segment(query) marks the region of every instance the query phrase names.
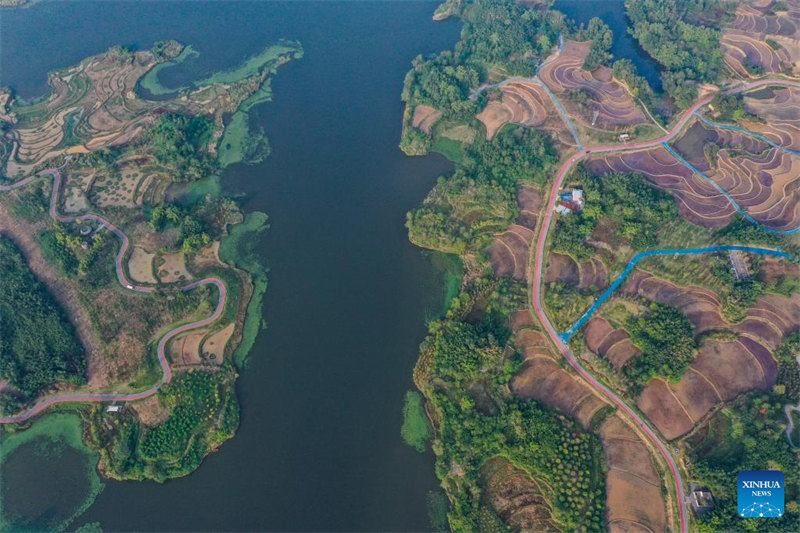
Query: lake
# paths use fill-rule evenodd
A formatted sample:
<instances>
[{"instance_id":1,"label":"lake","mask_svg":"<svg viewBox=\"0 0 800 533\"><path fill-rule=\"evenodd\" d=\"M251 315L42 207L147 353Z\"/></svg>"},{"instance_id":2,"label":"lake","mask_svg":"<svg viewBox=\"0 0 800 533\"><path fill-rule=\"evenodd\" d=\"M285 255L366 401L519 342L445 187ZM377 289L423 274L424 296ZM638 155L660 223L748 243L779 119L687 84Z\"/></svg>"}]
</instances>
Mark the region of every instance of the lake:
<instances>
[{"instance_id":1,"label":"lake","mask_svg":"<svg viewBox=\"0 0 800 533\"><path fill-rule=\"evenodd\" d=\"M41 2L28 9L4 11L0 19L0 85L12 85L25 99L46 93L46 72L71 65L119 43L147 49L155 40L174 39L193 46L202 55L190 65L193 70L208 72L232 66L282 37L302 41L306 56L281 68L273 84L274 101L254 109L250 116L268 132L273 154L261 165L229 167L222 184L230 193L243 192L243 208L268 212L272 226L256 247L270 270L264 313L269 327L259 337L238 386L244 412L238 433L189 477L162 484L109 482L92 507L74 525L98 521L105 530L421 530L429 527L424 495L438 486L431 454L419 454L400 440L402 402L424 333L426 317L439 313L443 292L440 276L422 252L406 241L405 213L421 201L439 176L453 168L443 157L407 158L398 150L402 112L399 94L412 57L453 47L461 28L458 22L435 23L430 19L437 2L70 2Z\"/></svg>"}]
</instances>

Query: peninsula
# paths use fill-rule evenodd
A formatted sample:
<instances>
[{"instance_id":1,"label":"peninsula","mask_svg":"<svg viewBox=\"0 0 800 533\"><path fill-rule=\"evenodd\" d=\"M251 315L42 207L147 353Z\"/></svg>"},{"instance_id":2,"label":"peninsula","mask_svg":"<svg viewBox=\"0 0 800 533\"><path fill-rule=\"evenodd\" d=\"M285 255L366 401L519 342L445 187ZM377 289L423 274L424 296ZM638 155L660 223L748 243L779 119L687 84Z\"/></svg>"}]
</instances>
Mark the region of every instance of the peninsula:
<instances>
[{"instance_id":1,"label":"peninsula","mask_svg":"<svg viewBox=\"0 0 800 533\"><path fill-rule=\"evenodd\" d=\"M579 26L545 3L449 0L436 11L435 18L459 17L465 26L454 50L415 59L401 93L406 105L401 146L410 156L436 151L455 162L456 172L440 179L423 204L408 214L407 227L413 243L456 257L464 268L459 290L440 319L431 322L413 377L427 404L416 415L429 417L437 472L448 501L432 507L431 516L455 531L549 530L572 531L726 531L759 528L758 519L739 517L734 479L741 470L780 470L786 474L786 505L770 531L794 531L800 527L796 407L800 398L800 371L794 356L800 337L798 166L800 71L794 38L800 19L797 2L625 1L631 32L662 70L663 93L653 89L629 59L612 60L612 30L597 18Z\"/></svg>"},{"instance_id":2,"label":"peninsula","mask_svg":"<svg viewBox=\"0 0 800 533\"><path fill-rule=\"evenodd\" d=\"M207 454L235 434L240 413L233 384L262 322L260 301L266 287L265 269L247 256L246 235L266 228L266 214L243 214L236 201L219 193L216 182L227 165L260 161L269 154L269 144L262 132L249 130L248 112L254 105L271 99L270 81L280 66L304 53L299 43L282 40L235 67L171 89L160 84L159 73L197 52L171 40L141 52L120 45L49 76L50 96L24 103L7 88L0 91L0 232L0 312L4 318L0 354L0 431L24 437L26 429L53 410L74 412L81 417L83 442L100 455L100 472L110 478L160 481L191 473Z\"/></svg>"}]
</instances>

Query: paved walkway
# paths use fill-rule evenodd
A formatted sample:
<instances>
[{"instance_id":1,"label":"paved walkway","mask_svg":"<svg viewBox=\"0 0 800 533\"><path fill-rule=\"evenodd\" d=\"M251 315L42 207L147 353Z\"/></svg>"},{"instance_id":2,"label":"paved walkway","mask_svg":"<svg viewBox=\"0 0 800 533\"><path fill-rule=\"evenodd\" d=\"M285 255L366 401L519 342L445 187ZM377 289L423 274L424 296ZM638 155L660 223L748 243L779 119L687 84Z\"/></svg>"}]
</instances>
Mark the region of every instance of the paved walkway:
<instances>
[{"instance_id":1,"label":"paved walkway","mask_svg":"<svg viewBox=\"0 0 800 533\"><path fill-rule=\"evenodd\" d=\"M177 335L190 330L212 324L222 315L226 300L226 287L219 278L210 277L184 285L180 290L189 291L202 285L213 285L219 289L219 299L214 313L207 318L172 329L161 338L157 346L157 356L163 372L161 380L151 388L139 392L127 394L78 392L58 394L40 400L30 408L17 415L8 417L0 417L0 424L21 422L29 419L52 405L69 402L122 401L140 400L156 394L161 387L171 381L172 373L165 351L167 343ZM62 216L57 213L58 199L62 178L59 170L54 168L43 171L39 175L51 175L53 179L53 187L51 195L49 211L52 218L60 222L93 221L105 226L120 239L121 245L115 259L116 275L120 284L127 289L143 293L156 292L156 287L137 285L126 276L123 262L130 244L127 235L107 220L95 214L88 214L76 216ZM0 191L8 191L26 186L38 176L30 176L11 185L0 185Z\"/></svg>"},{"instance_id":2,"label":"paved walkway","mask_svg":"<svg viewBox=\"0 0 800 533\"><path fill-rule=\"evenodd\" d=\"M529 283L531 290L531 303L534 312L544 327L553 344L575 370L582 377L603 396L629 416L659 451L666 462L673 478L680 518L680 529L682 533L688 532L688 524L684 502L685 488L680 472L675 461L667 447L649 425L641 417L610 389L595 379L589 372L584 369L550 321L543 307L541 290L547 238L559 192L565 179L573 165L589 154L622 151L632 151L650 148L669 141L679 133L698 109L712 101L713 96L708 96L687 109L669 132L660 138L654 140L618 145L606 145L581 149L570 157L561 167L553 184L536 245L531 247L531 256L530 261L534 263L533 273ZM771 78L761 80L745 82L736 87L726 90L725 94L735 94L766 85L800 86L800 82L779 78Z\"/></svg>"},{"instance_id":3,"label":"paved walkway","mask_svg":"<svg viewBox=\"0 0 800 533\"><path fill-rule=\"evenodd\" d=\"M634 256L620 275L596 300L593 304L569 330L560 335L561 339L566 343L591 317L598 308L610 298L626 279L639 261L647 257L669 255L686 255L708 253L723 251L741 251L782 257L792 259L791 255L780 250L750 246L726 245L688 249L660 249L641 252Z\"/></svg>"}]
</instances>

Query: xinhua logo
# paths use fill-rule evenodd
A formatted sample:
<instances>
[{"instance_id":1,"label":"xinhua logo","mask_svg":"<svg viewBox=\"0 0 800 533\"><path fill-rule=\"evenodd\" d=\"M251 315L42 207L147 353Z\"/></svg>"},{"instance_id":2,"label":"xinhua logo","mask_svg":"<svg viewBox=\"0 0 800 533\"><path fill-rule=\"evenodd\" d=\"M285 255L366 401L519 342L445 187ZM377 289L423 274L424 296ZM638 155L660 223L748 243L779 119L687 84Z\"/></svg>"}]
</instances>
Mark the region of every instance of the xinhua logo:
<instances>
[{"instance_id":1,"label":"xinhua logo","mask_svg":"<svg viewBox=\"0 0 800 533\"><path fill-rule=\"evenodd\" d=\"M781 517L784 512L784 474L779 471L743 471L738 476L738 510L741 517L765 518L770 517Z\"/></svg>"}]
</instances>

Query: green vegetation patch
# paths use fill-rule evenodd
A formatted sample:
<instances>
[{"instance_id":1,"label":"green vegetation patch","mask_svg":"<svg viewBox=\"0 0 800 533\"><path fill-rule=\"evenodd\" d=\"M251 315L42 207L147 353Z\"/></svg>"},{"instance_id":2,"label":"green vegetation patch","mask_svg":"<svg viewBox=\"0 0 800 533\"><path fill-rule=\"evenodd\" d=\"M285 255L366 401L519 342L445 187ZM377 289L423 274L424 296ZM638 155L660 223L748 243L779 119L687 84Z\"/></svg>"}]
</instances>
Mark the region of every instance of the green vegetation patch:
<instances>
[{"instance_id":1,"label":"green vegetation patch","mask_svg":"<svg viewBox=\"0 0 800 533\"><path fill-rule=\"evenodd\" d=\"M406 223L411 241L419 246L448 253L460 254L470 250L479 250L486 246L495 232L505 230L518 215L513 191L496 183L484 180L470 179L463 171L458 171L450 178L440 178L436 187L430 192L423 205L408 214Z\"/></svg>"},{"instance_id":2,"label":"green vegetation patch","mask_svg":"<svg viewBox=\"0 0 800 533\"><path fill-rule=\"evenodd\" d=\"M653 377L661 377L674 382L679 380L688 368L694 356L696 345L693 335L693 327L690 321L678 310L673 307L653 302L641 316L629 318L625 328L630 332L632 342L642 350L643 355L630 360L623 369L626 377L639 387L644 387Z\"/></svg>"},{"instance_id":3,"label":"green vegetation patch","mask_svg":"<svg viewBox=\"0 0 800 533\"><path fill-rule=\"evenodd\" d=\"M408 445L420 452L424 452L427 444L433 435L425 410L423 397L418 393L414 391L407 391L404 402L403 415L404 420L401 431L402 438Z\"/></svg>"},{"instance_id":4,"label":"green vegetation patch","mask_svg":"<svg viewBox=\"0 0 800 533\"><path fill-rule=\"evenodd\" d=\"M632 23L632 33L643 49L663 67L662 77L664 88L680 108L687 108L696 100L697 94L696 82L717 82L724 68L723 50L720 44L721 33L710 25L718 26L720 19L730 4L720 0L626 0L625 4L627 16Z\"/></svg>"},{"instance_id":5,"label":"green vegetation patch","mask_svg":"<svg viewBox=\"0 0 800 533\"><path fill-rule=\"evenodd\" d=\"M190 116L179 114L164 114L159 119L147 132L147 136L153 147L155 156L158 162L172 169L177 173L172 177L176 181L192 181L206 176L212 172L213 166L212 159L207 150L207 146L211 137L214 127L213 122L205 116Z\"/></svg>"},{"instance_id":6,"label":"green vegetation patch","mask_svg":"<svg viewBox=\"0 0 800 533\"><path fill-rule=\"evenodd\" d=\"M19 395L3 394L0 408L7 413L16 411L22 402L29 400L58 383L82 384L86 382L86 362L83 350L65 313L57 304L43 283L39 281L29 269L19 249L9 240L0 238L0 352L0 378L6 380L18 391Z\"/></svg>"},{"instance_id":7,"label":"green vegetation patch","mask_svg":"<svg viewBox=\"0 0 800 533\"><path fill-rule=\"evenodd\" d=\"M130 412L117 418L109 425L98 419L91 425L92 441L102 456L106 474L113 478L134 480L151 479L162 482L167 479L185 475L196 469L208 452L232 436L238 426L239 410L233 386L233 368L228 364L223 364L219 371L209 372L192 370L175 375L171 383L159 390L158 399L169 415L164 421L154 426L141 426ZM105 415L99 410L94 416L98 418Z\"/></svg>"},{"instance_id":8,"label":"green vegetation patch","mask_svg":"<svg viewBox=\"0 0 800 533\"><path fill-rule=\"evenodd\" d=\"M678 218L678 211L672 196L651 186L643 175L636 173L626 174L615 172L608 172L601 175L590 175L581 168L574 180L585 190L586 206L580 213L558 218L553 237L553 249L570 254L579 259L587 259L593 255L593 248L586 245L586 239L592 237L600 221L604 219L606 230L602 237L612 236L616 242L609 243L618 247L622 244L628 244L635 250L640 251L657 245L659 229L665 224Z\"/></svg>"},{"instance_id":9,"label":"green vegetation patch","mask_svg":"<svg viewBox=\"0 0 800 533\"><path fill-rule=\"evenodd\" d=\"M239 368L245 365L247 355L251 350L259 331L265 326L262 316L262 301L267 288L267 270L259 259L255 249L255 244L258 240L258 236L269 228L267 214L260 212L253 212L246 215L243 223L231 227L229 235L221 241L219 255L221 260L235 267L244 269L250 274L253 285L252 295L248 304L241 341L234 354L234 359Z\"/></svg>"}]
</instances>

